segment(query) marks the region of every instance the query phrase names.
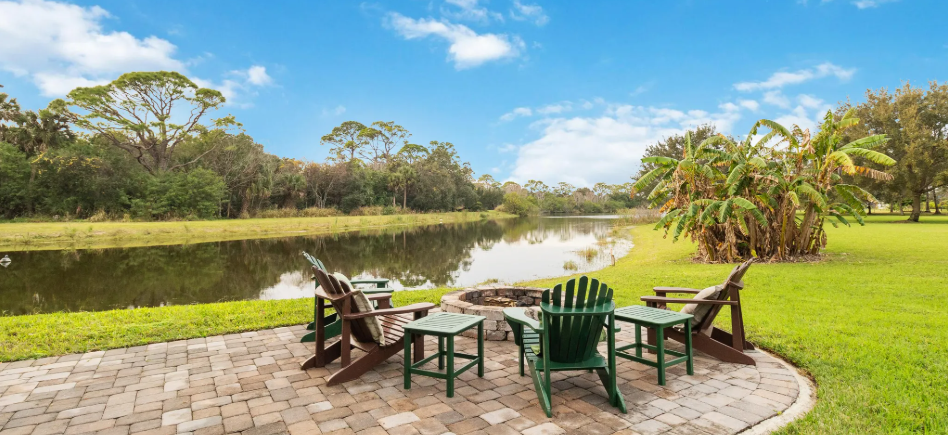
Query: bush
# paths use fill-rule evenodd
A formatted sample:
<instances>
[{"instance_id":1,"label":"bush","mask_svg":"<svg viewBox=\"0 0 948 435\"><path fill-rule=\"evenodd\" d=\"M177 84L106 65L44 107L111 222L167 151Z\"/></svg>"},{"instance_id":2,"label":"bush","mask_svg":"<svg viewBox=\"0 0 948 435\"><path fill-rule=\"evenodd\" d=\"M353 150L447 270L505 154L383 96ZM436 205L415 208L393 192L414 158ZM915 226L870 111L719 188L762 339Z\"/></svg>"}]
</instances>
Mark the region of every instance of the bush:
<instances>
[{"instance_id":1,"label":"bush","mask_svg":"<svg viewBox=\"0 0 948 435\"><path fill-rule=\"evenodd\" d=\"M225 187L221 178L212 171L202 168L187 173L179 172L173 172L162 174L152 178L148 182L145 198L132 200L132 214L137 217L146 219L159 218L167 219L180 217L208 219L217 215L224 192Z\"/></svg>"},{"instance_id":2,"label":"bush","mask_svg":"<svg viewBox=\"0 0 948 435\"><path fill-rule=\"evenodd\" d=\"M521 216L535 215L539 213L539 208L531 199L515 192L505 194L504 201L501 207L504 212Z\"/></svg>"},{"instance_id":3,"label":"bush","mask_svg":"<svg viewBox=\"0 0 948 435\"><path fill-rule=\"evenodd\" d=\"M382 210L382 215L393 215L397 213L397 209L395 207L391 206L385 206Z\"/></svg>"},{"instance_id":4,"label":"bush","mask_svg":"<svg viewBox=\"0 0 948 435\"><path fill-rule=\"evenodd\" d=\"M311 207L299 211L298 215L302 217L326 217L337 216L341 214L339 211L334 208L327 208Z\"/></svg>"},{"instance_id":5,"label":"bush","mask_svg":"<svg viewBox=\"0 0 948 435\"><path fill-rule=\"evenodd\" d=\"M586 201L582 203L581 208L582 212L591 214L602 213L604 212L604 208L601 204L590 201Z\"/></svg>"},{"instance_id":6,"label":"bush","mask_svg":"<svg viewBox=\"0 0 948 435\"><path fill-rule=\"evenodd\" d=\"M349 214L353 216L377 216L383 214L383 207L379 206L364 206L353 209Z\"/></svg>"}]
</instances>

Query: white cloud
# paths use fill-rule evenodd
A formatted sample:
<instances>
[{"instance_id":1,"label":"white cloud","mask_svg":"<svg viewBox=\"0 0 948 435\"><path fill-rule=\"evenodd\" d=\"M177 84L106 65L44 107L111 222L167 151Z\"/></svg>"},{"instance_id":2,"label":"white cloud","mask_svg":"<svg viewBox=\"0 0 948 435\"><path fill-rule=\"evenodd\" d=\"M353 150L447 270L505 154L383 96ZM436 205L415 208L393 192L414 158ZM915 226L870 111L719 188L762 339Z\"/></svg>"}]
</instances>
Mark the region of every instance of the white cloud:
<instances>
[{"instance_id":1,"label":"white cloud","mask_svg":"<svg viewBox=\"0 0 948 435\"><path fill-rule=\"evenodd\" d=\"M645 93L649 91L654 84L654 82L649 82L639 86L634 90L630 92L630 96L634 97Z\"/></svg>"},{"instance_id":2,"label":"white cloud","mask_svg":"<svg viewBox=\"0 0 948 435\"><path fill-rule=\"evenodd\" d=\"M187 66L211 55L206 53L193 62L175 59L177 47L169 41L153 36L140 39L125 31L106 31L102 25L103 20L113 17L106 10L98 6L84 7L76 5L43 0L0 1L0 69L22 77L29 77L45 97L62 97L73 89L104 84L129 71L145 71L168 70L187 73ZM262 66L254 66L247 70L236 72L245 79L238 81L227 79L216 85L212 81L192 78L198 85L218 89L229 101L248 85L268 84L272 81Z\"/></svg>"},{"instance_id":3,"label":"white cloud","mask_svg":"<svg viewBox=\"0 0 948 435\"><path fill-rule=\"evenodd\" d=\"M719 131L728 132L741 117L740 109L737 105L715 113L699 110L682 111L673 109L625 105L611 105L599 117L554 118L535 122L533 126L542 129L539 138L520 147L511 178L519 182L535 179L551 182L565 181L578 186L588 186L600 181L615 183L627 182L636 171L646 147L670 135L683 133L686 129L709 123L716 125Z\"/></svg>"},{"instance_id":4,"label":"white cloud","mask_svg":"<svg viewBox=\"0 0 948 435\"><path fill-rule=\"evenodd\" d=\"M97 6L87 7L41 0L0 1L0 52L0 68L19 76L30 76L45 96L61 96L76 84L85 85L102 83L114 78L118 74L133 70L183 69L183 63L173 57L176 47L168 41L152 36L140 39L126 32L107 32L102 28L101 20L111 17L107 11Z\"/></svg>"},{"instance_id":5,"label":"white cloud","mask_svg":"<svg viewBox=\"0 0 948 435\"><path fill-rule=\"evenodd\" d=\"M478 0L445 0L445 4L451 6L442 6L441 11L442 15L454 19L472 21L485 24L492 20L503 21L503 15L499 13L491 11L484 7L480 7Z\"/></svg>"},{"instance_id":6,"label":"white cloud","mask_svg":"<svg viewBox=\"0 0 948 435\"><path fill-rule=\"evenodd\" d=\"M525 4L518 0L513 0L513 7L510 11L511 18L520 21L532 20L538 26L542 26L549 22L549 18L545 13L540 5L534 4Z\"/></svg>"},{"instance_id":7,"label":"white cloud","mask_svg":"<svg viewBox=\"0 0 948 435\"><path fill-rule=\"evenodd\" d=\"M247 81L251 84L259 86L263 86L268 85L272 83L272 79L267 73L265 67L258 65L254 65L247 70Z\"/></svg>"},{"instance_id":8,"label":"white cloud","mask_svg":"<svg viewBox=\"0 0 948 435\"><path fill-rule=\"evenodd\" d=\"M499 153L508 153L514 151L518 148L516 144L505 144L497 149Z\"/></svg>"},{"instance_id":9,"label":"white cloud","mask_svg":"<svg viewBox=\"0 0 948 435\"><path fill-rule=\"evenodd\" d=\"M719 107L720 108L726 112L731 112L738 111L740 110L740 106L731 102L725 102L727 103L720 104Z\"/></svg>"},{"instance_id":10,"label":"white cloud","mask_svg":"<svg viewBox=\"0 0 948 435\"><path fill-rule=\"evenodd\" d=\"M820 107L824 105L824 101L811 95L805 94L801 94L797 97L799 104L807 108L816 108Z\"/></svg>"},{"instance_id":11,"label":"white cloud","mask_svg":"<svg viewBox=\"0 0 948 435\"><path fill-rule=\"evenodd\" d=\"M542 106L536 110L537 113L545 115L550 114L558 114L570 111L572 110L572 103L567 101L558 103Z\"/></svg>"},{"instance_id":12,"label":"white cloud","mask_svg":"<svg viewBox=\"0 0 948 435\"><path fill-rule=\"evenodd\" d=\"M418 39L433 36L439 37L449 42L448 56L458 70L478 66L486 62L508 58L514 58L519 56L524 47L524 43L519 37L502 34L478 34L466 26L432 19L413 19L394 12L388 14L388 23L405 39Z\"/></svg>"},{"instance_id":13,"label":"white cloud","mask_svg":"<svg viewBox=\"0 0 948 435\"><path fill-rule=\"evenodd\" d=\"M532 116L532 109L525 107L519 107L501 116L500 120L504 122L508 122L519 117L527 117Z\"/></svg>"},{"instance_id":14,"label":"white cloud","mask_svg":"<svg viewBox=\"0 0 948 435\"><path fill-rule=\"evenodd\" d=\"M774 91L769 91L764 93L763 97L763 101L766 103L777 106L783 108L790 108L790 103L789 99L778 90Z\"/></svg>"},{"instance_id":15,"label":"white cloud","mask_svg":"<svg viewBox=\"0 0 948 435\"><path fill-rule=\"evenodd\" d=\"M760 105L757 101L753 100L739 100L738 103L740 106L755 112L759 109Z\"/></svg>"},{"instance_id":16,"label":"white cloud","mask_svg":"<svg viewBox=\"0 0 948 435\"><path fill-rule=\"evenodd\" d=\"M772 74L767 80L760 82L742 82L734 84L734 88L739 91L752 91L774 89L778 89L788 85L797 84L814 79L832 76L844 81L850 79L855 72L855 69L845 69L831 63L826 62L812 69L804 69L793 72L787 72L783 71Z\"/></svg>"}]
</instances>

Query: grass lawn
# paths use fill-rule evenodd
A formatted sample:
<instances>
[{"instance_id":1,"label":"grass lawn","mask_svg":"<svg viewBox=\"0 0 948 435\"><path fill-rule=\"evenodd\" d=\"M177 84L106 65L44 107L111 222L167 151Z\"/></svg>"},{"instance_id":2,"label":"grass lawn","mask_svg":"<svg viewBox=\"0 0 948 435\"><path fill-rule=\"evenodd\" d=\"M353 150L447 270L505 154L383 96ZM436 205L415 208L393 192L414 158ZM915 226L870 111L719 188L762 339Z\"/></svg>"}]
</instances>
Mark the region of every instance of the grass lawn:
<instances>
[{"instance_id":1,"label":"grass lawn","mask_svg":"<svg viewBox=\"0 0 948 435\"><path fill-rule=\"evenodd\" d=\"M815 264L755 264L745 278L747 289L742 293L749 339L764 348L780 354L810 373L818 384L816 409L781 432L786 434L809 433L845 434L948 433L948 298L948 217L924 217L921 224L893 224L903 216L871 216L868 226L830 230L827 259ZM311 300L255 301L87 313L66 313L0 318L0 362L258 329L305 322L312 314ZM634 304L655 285L703 287L721 282L732 265L703 265L690 262L693 247L685 242L673 244L648 225L633 228L634 249L614 266L591 274L615 287L620 305ZM443 290L395 293L396 304L439 300ZM561 279L535 281L531 285L546 285ZM727 326L730 320L722 316L719 323Z\"/></svg>"},{"instance_id":2,"label":"grass lawn","mask_svg":"<svg viewBox=\"0 0 948 435\"><path fill-rule=\"evenodd\" d=\"M152 246L218 241L335 233L360 229L473 221L486 218L494 219L514 216L498 212L489 211L376 216L349 216L302 218L231 219L225 220L162 222L54 222L32 223L0 223L0 252L38 250Z\"/></svg>"},{"instance_id":3,"label":"grass lawn","mask_svg":"<svg viewBox=\"0 0 948 435\"><path fill-rule=\"evenodd\" d=\"M753 343L777 353L809 372L818 383L816 409L781 432L790 434L805 433L849 434L948 433L948 248L948 217L925 216L919 224L892 223L906 217L885 215L869 217L866 227L830 229L827 259L817 264L754 264L745 277L747 289L741 293L748 336ZM733 265L703 265L690 262L693 246L685 242L674 244L662 237L662 232L644 226L633 229L634 250L614 266L592 274L616 289L618 305L636 304L655 285L703 288L721 282ZM560 280L542 280L531 284L545 286ZM727 327L730 319L725 316L718 323Z\"/></svg>"}]
</instances>

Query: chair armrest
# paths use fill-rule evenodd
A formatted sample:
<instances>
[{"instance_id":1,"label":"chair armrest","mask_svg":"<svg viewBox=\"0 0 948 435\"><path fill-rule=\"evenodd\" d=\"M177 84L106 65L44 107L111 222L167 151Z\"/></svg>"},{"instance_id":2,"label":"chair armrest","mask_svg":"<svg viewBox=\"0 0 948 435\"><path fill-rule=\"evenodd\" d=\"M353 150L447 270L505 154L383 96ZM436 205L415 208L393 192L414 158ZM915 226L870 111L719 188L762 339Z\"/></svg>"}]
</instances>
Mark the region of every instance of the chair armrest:
<instances>
[{"instance_id":1,"label":"chair armrest","mask_svg":"<svg viewBox=\"0 0 948 435\"><path fill-rule=\"evenodd\" d=\"M528 317L523 308L516 308L512 307L510 308L505 308L503 312L505 319L508 323L515 323L529 328L539 333L543 333L543 328L541 324L535 320Z\"/></svg>"},{"instance_id":2,"label":"chair armrest","mask_svg":"<svg viewBox=\"0 0 948 435\"><path fill-rule=\"evenodd\" d=\"M737 301L723 300L689 299L673 298L649 296L644 296L640 298L643 302L670 303L688 304L693 303L700 305L730 305L732 306L737 305Z\"/></svg>"},{"instance_id":3,"label":"chair armrest","mask_svg":"<svg viewBox=\"0 0 948 435\"><path fill-rule=\"evenodd\" d=\"M380 278L376 279L353 279L349 281L353 285L366 284L370 284L374 285L379 288L383 288L389 283L390 279Z\"/></svg>"},{"instance_id":4,"label":"chair armrest","mask_svg":"<svg viewBox=\"0 0 948 435\"><path fill-rule=\"evenodd\" d=\"M421 312L426 312L435 308L436 306L432 303L428 303L418 303L402 307L385 309L374 310L366 313L355 313L344 316L344 319L350 320L353 319L359 319L369 317L373 317L385 315L402 314Z\"/></svg>"},{"instance_id":5,"label":"chair armrest","mask_svg":"<svg viewBox=\"0 0 948 435\"><path fill-rule=\"evenodd\" d=\"M675 293L696 294L702 290L697 289L676 287L654 287L653 290L656 293Z\"/></svg>"},{"instance_id":6,"label":"chair armrest","mask_svg":"<svg viewBox=\"0 0 948 435\"><path fill-rule=\"evenodd\" d=\"M391 299L391 293L382 293L370 294L366 292L363 292L368 300L387 300Z\"/></svg>"},{"instance_id":7,"label":"chair armrest","mask_svg":"<svg viewBox=\"0 0 948 435\"><path fill-rule=\"evenodd\" d=\"M365 295L380 294L391 294L396 290L389 288L364 288L360 289Z\"/></svg>"}]
</instances>

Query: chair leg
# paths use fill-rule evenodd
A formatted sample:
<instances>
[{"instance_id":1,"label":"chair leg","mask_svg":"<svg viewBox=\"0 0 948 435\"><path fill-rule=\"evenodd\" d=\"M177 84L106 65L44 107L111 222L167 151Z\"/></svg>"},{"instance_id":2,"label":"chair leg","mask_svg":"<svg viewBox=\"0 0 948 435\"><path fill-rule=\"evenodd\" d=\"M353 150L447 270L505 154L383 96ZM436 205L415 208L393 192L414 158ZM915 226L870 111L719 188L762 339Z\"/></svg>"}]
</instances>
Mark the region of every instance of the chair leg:
<instances>
[{"instance_id":1,"label":"chair leg","mask_svg":"<svg viewBox=\"0 0 948 435\"><path fill-rule=\"evenodd\" d=\"M553 418L551 403L551 391L545 388L547 382L542 379L542 374L540 370L538 370L533 360L529 360L528 363L530 372L539 401L541 407L549 418Z\"/></svg>"}]
</instances>

